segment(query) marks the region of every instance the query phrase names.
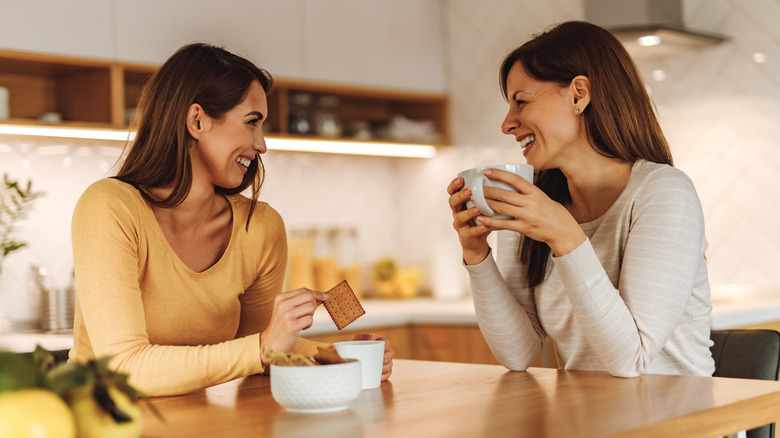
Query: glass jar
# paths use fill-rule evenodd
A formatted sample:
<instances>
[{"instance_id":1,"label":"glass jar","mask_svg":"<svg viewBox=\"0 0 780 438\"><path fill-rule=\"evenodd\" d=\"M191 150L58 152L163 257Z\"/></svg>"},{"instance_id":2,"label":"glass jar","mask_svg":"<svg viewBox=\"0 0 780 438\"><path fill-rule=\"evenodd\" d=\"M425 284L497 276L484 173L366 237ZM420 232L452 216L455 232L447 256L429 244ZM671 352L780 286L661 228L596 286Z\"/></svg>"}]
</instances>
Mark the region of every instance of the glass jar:
<instances>
[{"instance_id":1,"label":"glass jar","mask_svg":"<svg viewBox=\"0 0 780 438\"><path fill-rule=\"evenodd\" d=\"M308 93L290 93L288 102L289 110L288 129L291 134L309 135L314 133L312 122L312 95Z\"/></svg>"},{"instance_id":2,"label":"glass jar","mask_svg":"<svg viewBox=\"0 0 780 438\"><path fill-rule=\"evenodd\" d=\"M316 134L323 137L340 137L342 130L341 124L337 117L338 97L331 95L322 95L317 97L317 103L314 116L315 128Z\"/></svg>"},{"instance_id":3,"label":"glass jar","mask_svg":"<svg viewBox=\"0 0 780 438\"><path fill-rule=\"evenodd\" d=\"M333 243L334 237L334 230L321 228L314 231L314 247L313 251L314 279L315 289L319 291L326 291L330 289L340 282L338 272L338 265Z\"/></svg>"},{"instance_id":4,"label":"glass jar","mask_svg":"<svg viewBox=\"0 0 780 438\"><path fill-rule=\"evenodd\" d=\"M358 235L356 228L343 228L336 231L335 238L335 250L338 264L339 276L339 281L346 280L358 298L363 297L362 274L360 264Z\"/></svg>"},{"instance_id":5,"label":"glass jar","mask_svg":"<svg viewBox=\"0 0 780 438\"><path fill-rule=\"evenodd\" d=\"M315 289L314 279L313 240L311 230L291 230L288 245L288 251L287 290L294 290L300 288L304 288Z\"/></svg>"}]
</instances>

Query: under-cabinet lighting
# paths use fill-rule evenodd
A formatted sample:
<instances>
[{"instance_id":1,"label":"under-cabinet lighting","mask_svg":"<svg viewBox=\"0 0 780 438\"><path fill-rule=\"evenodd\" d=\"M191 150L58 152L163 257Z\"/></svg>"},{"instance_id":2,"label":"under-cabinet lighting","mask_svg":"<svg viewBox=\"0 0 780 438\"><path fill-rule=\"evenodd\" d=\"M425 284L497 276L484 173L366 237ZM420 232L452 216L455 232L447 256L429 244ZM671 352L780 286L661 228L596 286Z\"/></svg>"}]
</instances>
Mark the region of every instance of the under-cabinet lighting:
<instances>
[{"instance_id":1,"label":"under-cabinet lighting","mask_svg":"<svg viewBox=\"0 0 780 438\"><path fill-rule=\"evenodd\" d=\"M436 155L436 149L433 145L348 141L303 139L266 137L266 144L269 150L359 155L416 158L430 158ZM0 124L0 134L47 137L87 139L117 141L128 141L134 138L135 133L126 130L110 129L94 129L51 126L39 126L4 124Z\"/></svg>"},{"instance_id":2,"label":"under-cabinet lighting","mask_svg":"<svg viewBox=\"0 0 780 438\"><path fill-rule=\"evenodd\" d=\"M266 143L269 150L279 150L303 152L315 152L340 154L363 155L417 158L430 158L436 156L436 149L433 145L415 144L405 144L374 142L295 139L267 137Z\"/></svg>"},{"instance_id":3,"label":"under-cabinet lighting","mask_svg":"<svg viewBox=\"0 0 780 438\"><path fill-rule=\"evenodd\" d=\"M0 124L0 134L49 137L86 139L121 141L132 140L135 134L125 130L90 128L83 128L52 126L45 126Z\"/></svg>"}]
</instances>

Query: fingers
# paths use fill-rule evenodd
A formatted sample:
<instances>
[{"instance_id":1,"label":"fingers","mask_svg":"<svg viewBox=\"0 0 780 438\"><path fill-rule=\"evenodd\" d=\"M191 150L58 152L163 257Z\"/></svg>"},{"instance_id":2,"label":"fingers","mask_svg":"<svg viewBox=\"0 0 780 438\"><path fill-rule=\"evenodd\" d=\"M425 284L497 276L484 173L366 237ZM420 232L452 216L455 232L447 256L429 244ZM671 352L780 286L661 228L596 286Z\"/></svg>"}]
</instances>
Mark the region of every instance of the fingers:
<instances>
[{"instance_id":1,"label":"fingers","mask_svg":"<svg viewBox=\"0 0 780 438\"><path fill-rule=\"evenodd\" d=\"M291 303L301 304L307 301L317 305L327 300L330 296L325 292L315 291L305 288L302 288L291 291L282 293L275 297L276 302L287 301Z\"/></svg>"},{"instance_id":2,"label":"fingers","mask_svg":"<svg viewBox=\"0 0 780 438\"><path fill-rule=\"evenodd\" d=\"M384 364L391 364L394 356L394 351L391 347L389 339L382 338L378 338L378 340L381 340L385 342L385 347L383 361Z\"/></svg>"},{"instance_id":3,"label":"fingers","mask_svg":"<svg viewBox=\"0 0 780 438\"><path fill-rule=\"evenodd\" d=\"M385 348L383 362L382 376L381 381L386 381L390 376L392 372L393 365L392 361L395 353L393 349L391 348L389 339L383 338L376 338L385 342Z\"/></svg>"},{"instance_id":4,"label":"fingers","mask_svg":"<svg viewBox=\"0 0 780 438\"><path fill-rule=\"evenodd\" d=\"M318 305L323 302L327 300L329 298L328 294L324 292L314 291L309 291L311 292L313 297L317 302Z\"/></svg>"},{"instance_id":5,"label":"fingers","mask_svg":"<svg viewBox=\"0 0 780 438\"><path fill-rule=\"evenodd\" d=\"M465 203L471 199L472 193L470 188L465 188L454 193L450 196L449 200L449 204L454 213L461 210L465 209Z\"/></svg>"},{"instance_id":6,"label":"fingers","mask_svg":"<svg viewBox=\"0 0 780 438\"><path fill-rule=\"evenodd\" d=\"M393 362L395 351L391 348L389 339L372 334L361 333L354 335L353 340L374 340L383 341L385 345L384 352L382 374L381 381L387 381L392 372Z\"/></svg>"},{"instance_id":7,"label":"fingers","mask_svg":"<svg viewBox=\"0 0 780 438\"><path fill-rule=\"evenodd\" d=\"M472 227L477 224L474 221L481 213L477 207L473 207L457 212L453 212L453 226L457 231L464 227Z\"/></svg>"},{"instance_id":8,"label":"fingers","mask_svg":"<svg viewBox=\"0 0 780 438\"><path fill-rule=\"evenodd\" d=\"M392 361L388 363L385 363L383 366L381 381L387 381L389 378L392 372L393 365Z\"/></svg>"},{"instance_id":9,"label":"fingers","mask_svg":"<svg viewBox=\"0 0 780 438\"><path fill-rule=\"evenodd\" d=\"M465 183L464 179L461 177L457 177L451 181L447 188L447 191L449 195L453 195L454 194L462 189Z\"/></svg>"},{"instance_id":10,"label":"fingers","mask_svg":"<svg viewBox=\"0 0 780 438\"><path fill-rule=\"evenodd\" d=\"M261 344L275 350L286 352L292 350L301 331L310 327L313 323L313 314L319 304L328 299L328 294L303 288L279 294L275 298L271 320L268 326L261 334Z\"/></svg>"},{"instance_id":11,"label":"fingers","mask_svg":"<svg viewBox=\"0 0 780 438\"><path fill-rule=\"evenodd\" d=\"M514 187L522 193L527 193L530 191L534 190L535 186L530 182L526 180L522 177L514 173L498 169L486 169L484 174L488 179L504 182Z\"/></svg>"},{"instance_id":12,"label":"fingers","mask_svg":"<svg viewBox=\"0 0 780 438\"><path fill-rule=\"evenodd\" d=\"M283 324L292 332L298 332L311 326L313 322L313 315L318 305L324 301L329 297L326 293L311 291L307 289L300 289L280 294L275 299L275 312Z\"/></svg>"},{"instance_id":13,"label":"fingers","mask_svg":"<svg viewBox=\"0 0 780 438\"><path fill-rule=\"evenodd\" d=\"M372 340L383 341L385 345L384 350L383 362L386 366L389 363L391 363L394 356L394 351L390 345L391 343L389 339L382 337L378 337L374 334L356 334L353 338L353 340Z\"/></svg>"}]
</instances>

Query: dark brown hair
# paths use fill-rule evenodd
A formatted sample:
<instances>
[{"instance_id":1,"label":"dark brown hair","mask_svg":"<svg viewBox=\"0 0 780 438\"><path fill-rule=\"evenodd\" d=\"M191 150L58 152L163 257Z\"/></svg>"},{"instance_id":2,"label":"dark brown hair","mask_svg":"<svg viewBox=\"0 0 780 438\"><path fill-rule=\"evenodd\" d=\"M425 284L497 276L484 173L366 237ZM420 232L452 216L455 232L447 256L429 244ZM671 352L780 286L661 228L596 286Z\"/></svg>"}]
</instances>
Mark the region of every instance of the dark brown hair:
<instances>
[{"instance_id":1,"label":"dark brown hair","mask_svg":"<svg viewBox=\"0 0 780 438\"><path fill-rule=\"evenodd\" d=\"M580 21L568 21L550 28L511 52L501 64L499 80L503 96L507 99L507 77L512 66L519 62L528 76L539 81L553 82L562 87L568 86L577 75L586 76L590 82L591 101L583 112L588 140L594 150L607 157L616 158L632 163L641 158L652 162L673 165L671 153L639 71L622 44L608 31L596 25ZM521 260L528 265L528 287L535 287L545 278L550 249L545 243L525 238L520 253ZM565 175L557 168L537 172L535 183L552 199L563 204L571 200Z\"/></svg>"},{"instance_id":2,"label":"dark brown hair","mask_svg":"<svg viewBox=\"0 0 780 438\"><path fill-rule=\"evenodd\" d=\"M258 80L267 94L271 90L273 80L270 74L246 59L215 46L201 43L194 43L181 48L167 60L144 87L139 102L136 119L137 132L133 141L123 151L122 164L115 178L130 184L137 188L148 201L156 206L168 208L179 205L188 195L192 181L192 170L190 156L190 147L193 141L186 127L186 118L190 105L198 103L209 117L219 119L245 99L251 84ZM265 174L262 162L259 155L252 161L239 187L215 187L216 192L228 195L240 193L251 186L253 194L249 214L251 218ZM171 194L162 200L152 196L149 189L172 186Z\"/></svg>"}]
</instances>

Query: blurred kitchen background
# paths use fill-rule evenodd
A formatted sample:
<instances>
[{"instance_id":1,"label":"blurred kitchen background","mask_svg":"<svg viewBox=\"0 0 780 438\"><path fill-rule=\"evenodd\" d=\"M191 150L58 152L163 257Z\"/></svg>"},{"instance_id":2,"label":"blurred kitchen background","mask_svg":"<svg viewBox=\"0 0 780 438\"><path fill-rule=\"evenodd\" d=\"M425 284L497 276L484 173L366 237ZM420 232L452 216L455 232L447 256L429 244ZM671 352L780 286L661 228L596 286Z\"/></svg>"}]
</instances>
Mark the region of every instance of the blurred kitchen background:
<instances>
[{"instance_id":1,"label":"blurred kitchen background","mask_svg":"<svg viewBox=\"0 0 780 438\"><path fill-rule=\"evenodd\" d=\"M160 63L182 45L196 40L219 44L250 59L281 78L447 95L449 102L449 142L432 158L394 158L280 151L270 150L263 158L268 173L261 196L284 216L292 243L313 235L311 251L322 250L325 237L340 235L342 239L326 241L359 270L359 287L365 298L381 295L372 277L375 264L393 262L420 283L412 293L450 300L468 295L456 237L452 228L445 187L459 170L483 164L524 161L520 149L499 130L507 107L498 89L497 70L503 56L548 25L571 19L585 19L594 3L581 0L225 0L219 2L192 0L0 0L0 49L154 64ZM714 284L745 284L771 286L780 284L780 234L777 230L780 202L775 184L780 185L780 72L780 0L680 0L685 27L726 36L723 42L654 58L636 56L679 167L693 179L705 209L710 281ZM27 219L18 224L16 236L30 245L6 258L0 278L0 316L20 324L39 318L40 300L30 266L45 266L48 286L62 291L70 285L72 266L70 222L75 201L90 183L109 175L121 151L122 142L0 135L0 171L44 191Z\"/></svg>"}]
</instances>

